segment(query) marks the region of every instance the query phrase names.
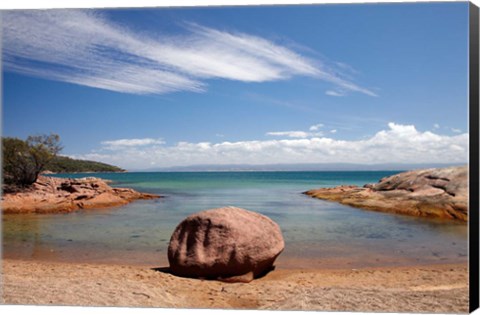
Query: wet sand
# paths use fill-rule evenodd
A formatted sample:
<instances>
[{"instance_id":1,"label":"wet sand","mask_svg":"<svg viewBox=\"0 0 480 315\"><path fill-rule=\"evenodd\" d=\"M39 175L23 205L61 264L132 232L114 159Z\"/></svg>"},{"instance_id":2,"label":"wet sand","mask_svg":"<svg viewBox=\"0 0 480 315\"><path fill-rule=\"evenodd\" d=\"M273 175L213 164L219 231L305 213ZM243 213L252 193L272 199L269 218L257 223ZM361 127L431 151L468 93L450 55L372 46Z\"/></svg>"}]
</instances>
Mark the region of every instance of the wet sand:
<instances>
[{"instance_id":1,"label":"wet sand","mask_svg":"<svg viewBox=\"0 0 480 315\"><path fill-rule=\"evenodd\" d=\"M264 277L248 283L228 283L176 277L156 266L73 263L3 259L3 303L12 304L114 306L189 308L255 309L290 310L389 312L418 312L463 313L468 311L468 273L466 264L454 264L352 269L286 269L278 268Z\"/></svg>"}]
</instances>

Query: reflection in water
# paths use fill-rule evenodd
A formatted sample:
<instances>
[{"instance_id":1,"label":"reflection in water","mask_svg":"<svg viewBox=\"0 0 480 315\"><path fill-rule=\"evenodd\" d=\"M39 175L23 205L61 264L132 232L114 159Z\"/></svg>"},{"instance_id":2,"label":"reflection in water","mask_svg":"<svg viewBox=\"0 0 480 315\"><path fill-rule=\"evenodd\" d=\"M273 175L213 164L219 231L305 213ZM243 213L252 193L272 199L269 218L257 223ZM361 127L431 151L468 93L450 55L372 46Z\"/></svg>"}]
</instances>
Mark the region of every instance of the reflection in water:
<instances>
[{"instance_id":1,"label":"reflection in water","mask_svg":"<svg viewBox=\"0 0 480 315\"><path fill-rule=\"evenodd\" d=\"M233 205L262 213L270 217L280 225L287 246L278 260L278 265L285 267L327 267L400 265L418 263L467 262L467 228L465 224L432 220L361 210L311 198L301 194L305 190L323 185L336 186L338 182L354 184L377 181L372 177L386 175L369 171L355 177L349 173L346 179L340 180L341 175L303 173L277 174L241 173L240 177L229 174L221 174L187 173L177 177L173 174L161 175L150 173L143 177L137 174L108 174L117 180L119 186L128 186L118 178L127 178L132 188L164 195L163 199L138 201L123 207L104 210L90 210L58 215L4 215L3 220L3 252L5 257L29 259L43 259L69 261L127 263L157 265L166 263L166 252L170 236L178 223L187 215L205 209Z\"/></svg>"}]
</instances>

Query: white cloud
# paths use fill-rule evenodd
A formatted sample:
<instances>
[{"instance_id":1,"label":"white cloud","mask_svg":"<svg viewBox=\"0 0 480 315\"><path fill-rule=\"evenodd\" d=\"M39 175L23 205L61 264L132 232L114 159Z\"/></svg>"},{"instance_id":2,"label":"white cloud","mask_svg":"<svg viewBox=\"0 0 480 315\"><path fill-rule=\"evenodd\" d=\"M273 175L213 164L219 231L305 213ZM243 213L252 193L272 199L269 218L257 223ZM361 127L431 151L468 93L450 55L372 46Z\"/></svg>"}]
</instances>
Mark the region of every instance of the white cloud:
<instances>
[{"instance_id":1,"label":"white cloud","mask_svg":"<svg viewBox=\"0 0 480 315\"><path fill-rule=\"evenodd\" d=\"M302 131L281 131L279 132L267 132L266 135L273 136L284 136L292 138L305 138L309 136L310 134L306 132Z\"/></svg>"},{"instance_id":2,"label":"white cloud","mask_svg":"<svg viewBox=\"0 0 480 315\"><path fill-rule=\"evenodd\" d=\"M327 90L325 93L325 94L330 96L341 97L347 95L343 92L331 90Z\"/></svg>"},{"instance_id":3,"label":"white cloud","mask_svg":"<svg viewBox=\"0 0 480 315\"><path fill-rule=\"evenodd\" d=\"M332 129L331 131L330 129L330 133L334 134L335 133L338 131L336 129Z\"/></svg>"},{"instance_id":4,"label":"white cloud","mask_svg":"<svg viewBox=\"0 0 480 315\"><path fill-rule=\"evenodd\" d=\"M391 122L386 129L378 132L370 138L361 140L338 140L325 137L310 137L294 139L257 140L230 142L226 141L217 143L205 142L196 143L182 142L169 146L162 144L151 144L143 146L123 146L120 150L118 146L114 150L104 143L104 148L94 153L74 156L78 158L97 160L118 165L127 169L142 169L154 164L160 167L183 165L208 164L266 164L289 163L362 163L366 164L385 163L464 163L468 161L468 133L451 136L436 134L429 131L422 132L417 130L414 125L402 125Z\"/></svg>"},{"instance_id":5,"label":"white cloud","mask_svg":"<svg viewBox=\"0 0 480 315\"><path fill-rule=\"evenodd\" d=\"M140 139L126 139L110 140L101 142L101 144L110 150L117 150L122 149L126 147L138 147L154 145L161 145L165 143L162 139L144 138Z\"/></svg>"},{"instance_id":6,"label":"white cloud","mask_svg":"<svg viewBox=\"0 0 480 315\"><path fill-rule=\"evenodd\" d=\"M283 131L267 132L266 134L267 136L271 136L282 137L283 136L291 138L300 138L315 137L319 137L323 136L323 132L319 131L320 128L324 127L324 125L320 123L320 124L313 125L308 128L310 132L302 131Z\"/></svg>"},{"instance_id":7,"label":"white cloud","mask_svg":"<svg viewBox=\"0 0 480 315\"><path fill-rule=\"evenodd\" d=\"M463 132L459 129L455 128L451 128L451 131L455 133L460 133Z\"/></svg>"},{"instance_id":8,"label":"white cloud","mask_svg":"<svg viewBox=\"0 0 480 315\"><path fill-rule=\"evenodd\" d=\"M316 131L323 127L324 127L324 125L320 123L320 124L313 125L309 127L309 130L312 131Z\"/></svg>"},{"instance_id":9,"label":"white cloud","mask_svg":"<svg viewBox=\"0 0 480 315\"><path fill-rule=\"evenodd\" d=\"M434 129L439 129L440 127L441 126L437 123L436 122L433 126Z\"/></svg>"},{"instance_id":10,"label":"white cloud","mask_svg":"<svg viewBox=\"0 0 480 315\"><path fill-rule=\"evenodd\" d=\"M260 37L237 32L221 31L191 23L186 26L187 34L177 35L148 35L111 22L98 11L88 10L20 10L3 12L3 61L5 70L32 76L61 81L120 92L138 94L161 94L179 91L203 92L207 87L206 80L216 78L249 82L261 82L287 79L297 75L308 76L326 81L345 90L376 96L373 92L357 85L323 63L309 59L292 50Z\"/></svg>"}]
</instances>

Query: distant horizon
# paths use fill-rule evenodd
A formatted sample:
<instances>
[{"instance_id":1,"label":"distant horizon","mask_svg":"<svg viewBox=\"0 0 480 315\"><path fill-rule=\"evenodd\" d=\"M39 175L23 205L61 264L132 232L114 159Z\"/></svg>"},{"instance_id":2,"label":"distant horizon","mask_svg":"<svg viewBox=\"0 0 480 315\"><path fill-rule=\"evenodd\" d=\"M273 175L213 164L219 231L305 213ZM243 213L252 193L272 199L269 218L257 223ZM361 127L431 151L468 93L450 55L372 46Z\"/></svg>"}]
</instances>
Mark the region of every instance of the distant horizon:
<instances>
[{"instance_id":1,"label":"distant horizon","mask_svg":"<svg viewBox=\"0 0 480 315\"><path fill-rule=\"evenodd\" d=\"M464 163L391 163L369 164L343 163L304 163L284 164L280 163L276 164L211 164L197 165L177 166L158 168L132 169L123 169L124 172L212 172L278 172L293 172L297 171L301 172L330 171L405 171L432 168L442 168L468 165L468 162Z\"/></svg>"}]
</instances>

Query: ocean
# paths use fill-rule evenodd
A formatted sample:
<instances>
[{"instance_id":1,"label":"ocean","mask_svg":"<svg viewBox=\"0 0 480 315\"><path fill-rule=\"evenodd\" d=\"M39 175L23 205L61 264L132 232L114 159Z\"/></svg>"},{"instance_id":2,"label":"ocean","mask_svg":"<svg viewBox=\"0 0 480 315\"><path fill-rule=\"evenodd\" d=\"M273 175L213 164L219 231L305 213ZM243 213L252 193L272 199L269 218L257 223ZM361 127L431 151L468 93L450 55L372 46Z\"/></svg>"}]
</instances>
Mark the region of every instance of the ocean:
<instances>
[{"instance_id":1,"label":"ocean","mask_svg":"<svg viewBox=\"0 0 480 315\"><path fill-rule=\"evenodd\" d=\"M467 225L463 223L405 216L364 210L311 198L301 193L310 189L342 185L374 183L384 177L397 173L393 171L314 171L308 172L158 172L71 174L54 174L60 177L80 177L93 176L114 181L111 186L132 188L139 191L163 195L161 199L136 201L125 206L107 209L84 210L66 214L30 215L3 215L3 257L10 258L99 263L139 264L159 267L168 265L167 250L170 236L180 221L190 214L203 210L226 206L235 206L264 214L279 224L285 240L285 250L277 260L277 266L283 268L356 268L378 266L399 266L438 263L450 263L467 262L468 240Z\"/></svg>"}]
</instances>

